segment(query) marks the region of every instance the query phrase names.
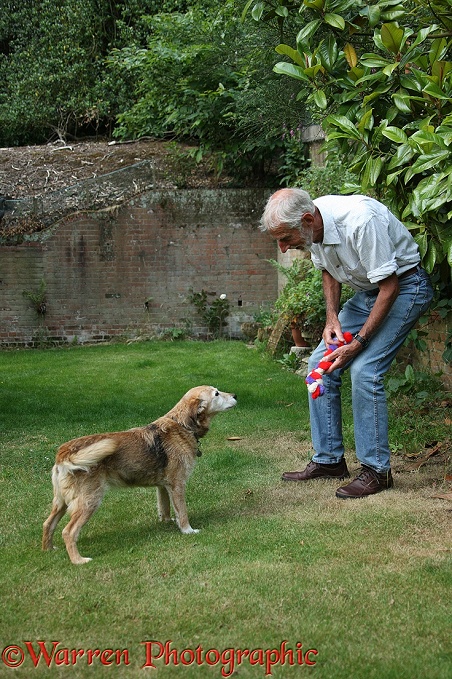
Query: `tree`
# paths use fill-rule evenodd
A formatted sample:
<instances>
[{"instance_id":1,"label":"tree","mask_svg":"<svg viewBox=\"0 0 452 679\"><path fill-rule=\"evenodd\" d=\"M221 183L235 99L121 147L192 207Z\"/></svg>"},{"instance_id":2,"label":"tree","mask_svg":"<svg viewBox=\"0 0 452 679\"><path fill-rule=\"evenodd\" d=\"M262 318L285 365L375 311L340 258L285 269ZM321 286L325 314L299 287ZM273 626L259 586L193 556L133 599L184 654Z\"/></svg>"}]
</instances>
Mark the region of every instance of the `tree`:
<instances>
[{"instance_id":1,"label":"tree","mask_svg":"<svg viewBox=\"0 0 452 679\"><path fill-rule=\"evenodd\" d=\"M444 281L450 281L452 262L452 64L449 58L452 34L452 0L421 0L416 2L392 0L369 2L358 0L265 0L247 5L256 20L284 20L297 15L300 27L293 46L281 42L275 49L287 58L274 66L275 72L299 81L298 101L310 107L312 118L321 122L326 134L326 149L329 156L342 155L356 180L344 187L344 192L372 193L388 205L412 231L419 246L424 266L430 272L439 271Z\"/></svg>"},{"instance_id":2,"label":"tree","mask_svg":"<svg viewBox=\"0 0 452 679\"><path fill-rule=\"evenodd\" d=\"M108 60L115 82L123 82L128 78L134 82L134 97L119 115L114 134L122 138L134 138L149 135L174 138L197 143L195 152L198 159L204 154L214 152L218 162L217 170L223 166L236 178L258 178L261 182L284 147L284 125L289 129L302 123L300 107L295 101L296 83L282 84L271 70L277 59L271 48L275 35L271 30L258 31L252 21L245 26L237 16L237 0L229 0L206 10L203 2L183 13L162 13L148 18L148 41L146 47L130 44L119 50L113 50Z\"/></svg>"},{"instance_id":3,"label":"tree","mask_svg":"<svg viewBox=\"0 0 452 679\"><path fill-rule=\"evenodd\" d=\"M104 60L111 49L129 44L145 47L148 36L148 28L144 16L162 11L185 11L191 3L185 0L59 0L3 0L0 15L0 144L18 145L28 143L41 143L57 136L76 135L79 130L86 132L110 131L117 115L133 96L128 82L119 84L109 79Z\"/></svg>"}]
</instances>

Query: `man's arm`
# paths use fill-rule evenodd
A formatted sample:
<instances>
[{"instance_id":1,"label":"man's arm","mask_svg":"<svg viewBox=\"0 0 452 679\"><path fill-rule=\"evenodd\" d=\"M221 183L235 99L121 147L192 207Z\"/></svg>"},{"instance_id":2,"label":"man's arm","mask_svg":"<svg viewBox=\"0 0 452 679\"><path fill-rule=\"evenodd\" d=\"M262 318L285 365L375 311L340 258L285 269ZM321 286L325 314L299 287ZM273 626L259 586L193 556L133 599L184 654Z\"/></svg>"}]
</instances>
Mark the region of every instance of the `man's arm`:
<instances>
[{"instance_id":1,"label":"man's arm","mask_svg":"<svg viewBox=\"0 0 452 679\"><path fill-rule=\"evenodd\" d=\"M324 269L322 275L323 290L326 304L326 319L323 334L323 339L326 345L332 344L336 338L343 342L342 329L338 317L342 285L337 281Z\"/></svg>"},{"instance_id":2,"label":"man's arm","mask_svg":"<svg viewBox=\"0 0 452 679\"><path fill-rule=\"evenodd\" d=\"M378 283L379 291L374 305L367 319L358 334L366 340L370 341L372 336L378 329L386 318L393 304L399 293L399 282L395 272L392 275ZM333 364L327 372L329 373L338 368L341 368L354 358L364 348L357 340L353 340L350 344L340 347L328 356L328 360L334 360Z\"/></svg>"}]
</instances>

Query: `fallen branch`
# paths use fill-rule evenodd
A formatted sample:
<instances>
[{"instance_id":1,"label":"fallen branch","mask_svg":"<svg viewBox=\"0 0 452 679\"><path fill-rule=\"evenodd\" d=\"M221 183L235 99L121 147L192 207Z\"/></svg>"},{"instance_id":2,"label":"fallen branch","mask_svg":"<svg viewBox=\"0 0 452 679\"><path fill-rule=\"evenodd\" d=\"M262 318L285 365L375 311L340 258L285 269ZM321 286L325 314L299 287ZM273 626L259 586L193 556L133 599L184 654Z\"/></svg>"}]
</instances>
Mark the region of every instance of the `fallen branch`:
<instances>
[{"instance_id":1,"label":"fallen branch","mask_svg":"<svg viewBox=\"0 0 452 679\"><path fill-rule=\"evenodd\" d=\"M439 453L445 442L439 442L420 459L414 464L409 466L406 470L410 472L418 471L430 458Z\"/></svg>"}]
</instances>

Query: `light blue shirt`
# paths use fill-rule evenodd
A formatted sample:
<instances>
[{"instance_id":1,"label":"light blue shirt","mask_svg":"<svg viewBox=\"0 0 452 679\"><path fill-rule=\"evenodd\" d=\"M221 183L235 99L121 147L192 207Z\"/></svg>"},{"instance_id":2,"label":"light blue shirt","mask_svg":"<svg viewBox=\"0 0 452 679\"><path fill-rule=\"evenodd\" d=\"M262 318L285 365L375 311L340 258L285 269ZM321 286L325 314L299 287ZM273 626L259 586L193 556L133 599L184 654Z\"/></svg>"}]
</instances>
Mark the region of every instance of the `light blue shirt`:
<instances>
[{"instance_id":1,"label":"light blue shirt","mask_svg":"<svg viewBox=\"0 0 452 679\"><path fill-rule=\"evenodd\" d=\"M320 212L323 220L324 234L322 243L315 243L309 248L314 266L319 269L328 271L333 278L342 283L346 283L356 290L364 290L375 289L380 281L395 273L399 276L419 263L420 259L418 247L408 229L382 204L376 200L362 195L341 196L331 195L318 198L313 201Z\"/></svg>"}]
</instances>

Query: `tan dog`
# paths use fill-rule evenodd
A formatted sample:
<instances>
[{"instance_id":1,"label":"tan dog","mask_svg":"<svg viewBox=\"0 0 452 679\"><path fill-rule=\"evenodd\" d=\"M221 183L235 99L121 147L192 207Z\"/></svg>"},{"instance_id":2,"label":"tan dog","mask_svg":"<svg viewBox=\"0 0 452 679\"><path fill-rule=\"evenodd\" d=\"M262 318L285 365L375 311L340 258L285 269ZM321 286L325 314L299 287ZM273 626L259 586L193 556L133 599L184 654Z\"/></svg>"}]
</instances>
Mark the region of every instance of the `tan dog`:
<instances>
[{"instance_id":1,"label":"tan dog","mask_svg":"<svg viewBox=\"0 0 452 679\"><path fill-rule=\"evenodd\" d=\"M81 529L99 506L105 492L109 486L156 486L159 518L163 521L170 521L170 500L174 510L177 523L182 533L196 533L189 523L185 498L185 488L199 452L198 440L208 432L213 415L236 406L236 395L222 392L210 386L200 386L192 389L165 415L149 425L121 432L89 435L69 441L59 448L52 472L54 495L52 510L44 524L42 546L44 550L53 549L52 538L57 524L67 510L72 516L62 533L70 559L75 564L84 564L92 559L80 556L77 546L77 540Z\"/></svg>"}]
</instances>

